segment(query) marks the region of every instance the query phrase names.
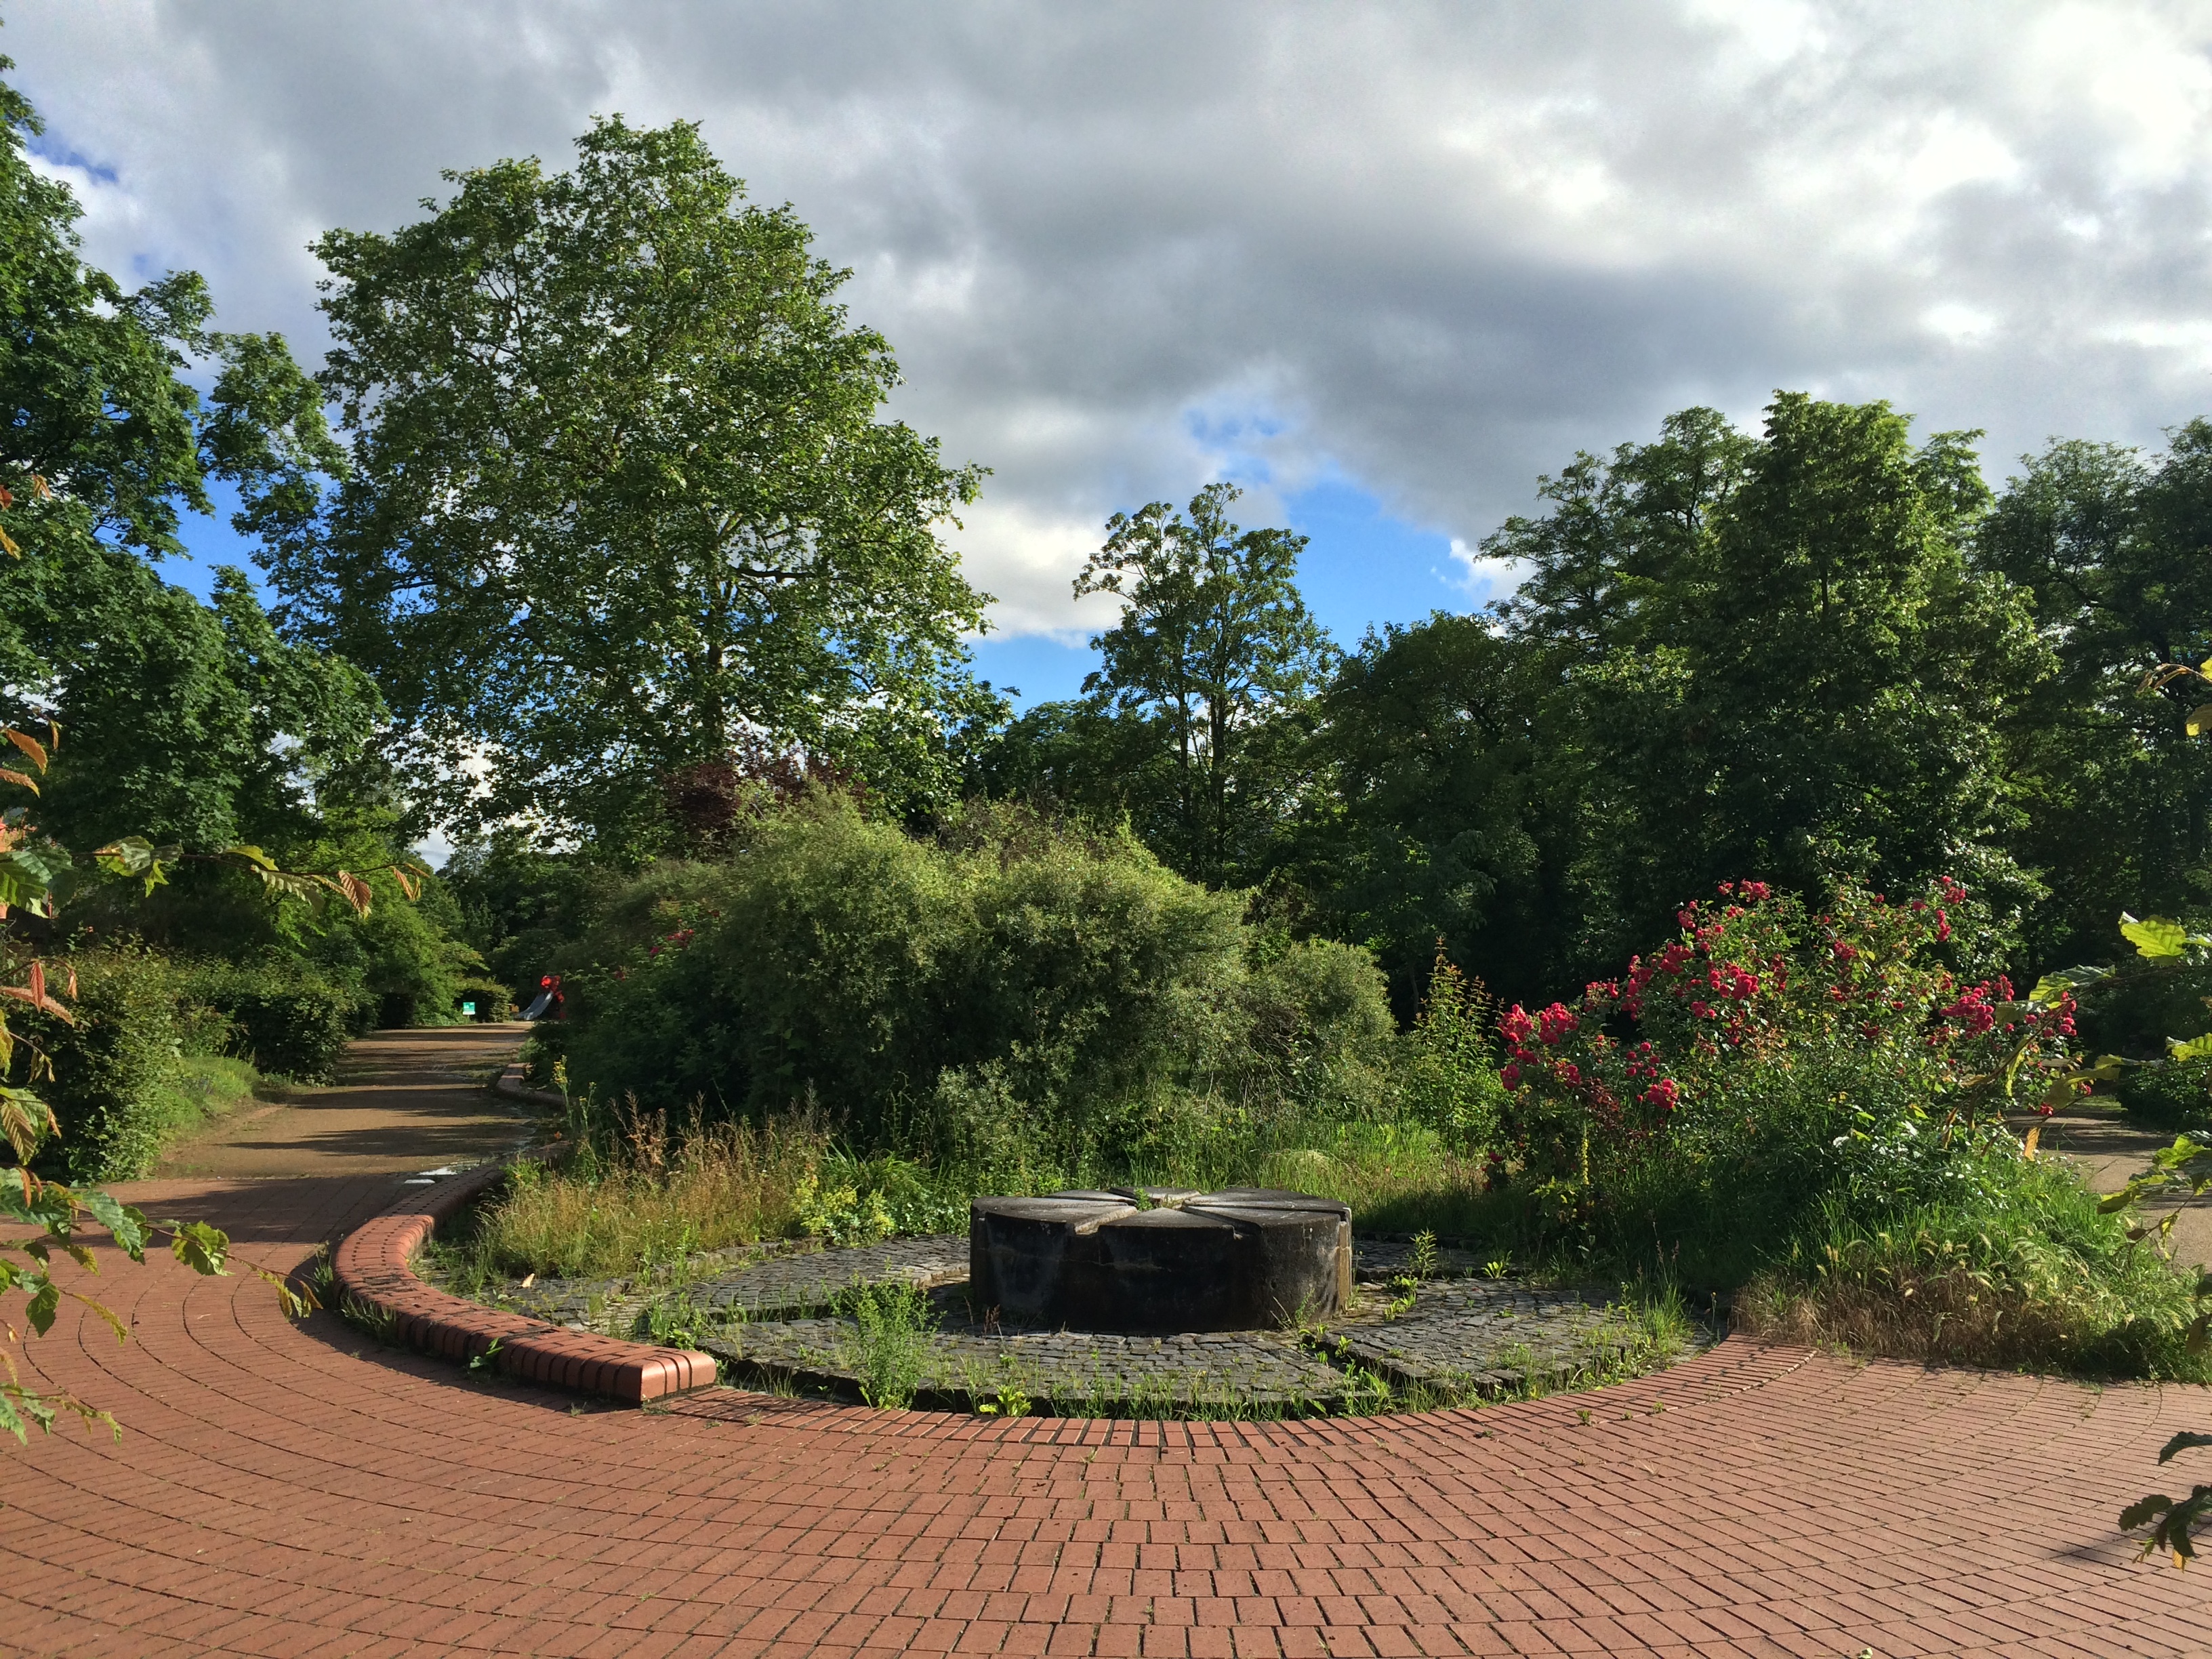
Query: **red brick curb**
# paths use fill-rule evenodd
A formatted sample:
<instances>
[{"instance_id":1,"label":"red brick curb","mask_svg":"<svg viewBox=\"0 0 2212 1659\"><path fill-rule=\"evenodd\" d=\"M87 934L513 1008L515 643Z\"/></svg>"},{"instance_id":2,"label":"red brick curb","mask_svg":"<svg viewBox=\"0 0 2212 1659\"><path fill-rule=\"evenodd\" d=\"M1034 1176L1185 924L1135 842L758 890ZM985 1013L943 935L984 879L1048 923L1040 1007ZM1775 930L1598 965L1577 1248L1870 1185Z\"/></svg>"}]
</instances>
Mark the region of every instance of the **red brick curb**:
<instances>
[{"instance_id":1,"label":"red brick curb","mask_svg":"<svg viewBox=\"0 0 2212 1659\"><path fill-rule=\"evenodd\" d=\"M425 1284L414 1273L409 1261L440 1223L457 1213L503 1172L504 1164L493 1164L438 1183L406 1210L393 1210L366 1224L339 1242L332 1257L338 1296L392 1319L393 1340L446 1358L467 1361L489 1352L499 1372L522 1380L638 1404L709 1386L716 1380L716 1363L711 1357L575 1331L453 1297Z\"/></svg>"}]
</instances>

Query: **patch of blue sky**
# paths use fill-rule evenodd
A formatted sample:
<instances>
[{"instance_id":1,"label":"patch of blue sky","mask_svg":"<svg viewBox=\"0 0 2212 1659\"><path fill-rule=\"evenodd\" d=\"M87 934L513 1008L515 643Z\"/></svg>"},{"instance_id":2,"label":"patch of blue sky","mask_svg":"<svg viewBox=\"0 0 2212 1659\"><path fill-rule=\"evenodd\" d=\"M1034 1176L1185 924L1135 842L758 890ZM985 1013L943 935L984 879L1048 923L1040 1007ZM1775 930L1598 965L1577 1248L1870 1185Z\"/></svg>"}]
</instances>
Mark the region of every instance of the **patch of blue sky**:
<instances>
[{"instance_id":1,"label":"patch of blue sky","mask_svg":"<svg viewBox=\"0 0 2212 1659\"><path fill-rule=\"evenodd\" d=\"M180 513L178 536L188 550L187 556L164 558L155 568L162 580L204 600L211 597L216 568L228 564L246 571L265 605L273 602L274 597L253 560L258 540L235 532L230 521L240 505L235 488L223 480L210 479L207 490L215 512L208 516L187 511Z\"/></svg>"},{"instance_id":2,"label":"patch of blue sky","mask_svg":"<svg viewBox=\"0 0 2212 1659\"><path fill-rule=\"evenodd\" d=\"M1331 469L1298 489L1275 492L1286 526L1309 538L1298 570L1300 586L1310 610L1343 649L1354 648L1370 627L1419 622L1438 610L1465 612L1510 592L1510 579L1478 565L1450 535L1395 515L1377 495L1348 476ZM1097 659L1085 642L1063 643L1049 636L992 635L977 642L976 671L1001 689L1018 688L1017 707L1075 696ZM1248 489L1272 483L1264 458L1234 454L1224 474ZM1237 521L1253 528L1256 522L1246 513Z\"/></svg>"},{"instance_id":3,"label":"patch of blue sky","mask_svg":"<svg viewBox=\"0 0 2212 1659\"><path fill-rule=\"evenodd\" d=\"M72 170L94 181L107 185L119 183L119 173L112 165L95 161L70 144L56 141L51 127L46 132L33 137L26 146L32 155L54 168Z\"/></svg>"}]
</instances>

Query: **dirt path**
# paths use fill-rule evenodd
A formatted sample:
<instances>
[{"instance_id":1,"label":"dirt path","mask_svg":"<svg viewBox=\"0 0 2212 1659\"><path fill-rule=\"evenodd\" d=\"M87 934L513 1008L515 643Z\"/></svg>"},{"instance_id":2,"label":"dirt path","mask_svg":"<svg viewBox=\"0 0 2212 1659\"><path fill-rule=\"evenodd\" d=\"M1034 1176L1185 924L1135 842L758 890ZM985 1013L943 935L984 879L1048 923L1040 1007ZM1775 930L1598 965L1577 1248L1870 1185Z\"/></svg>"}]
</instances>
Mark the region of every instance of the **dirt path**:
<instances>
[{"instance_id":1,"label":"dirt path","mask_svg":"<svg viewBox=\"0 0 2212 1659\"><path fill-rule=\"evenodd\" d=\"M2145 1129L2117 1113L2057 1115L2045 1122L2040 1140L2042 1149L2075 1159L2091 1187L2100 1193L2113 1193L2150 1168L2153 1152L2172 1143L2173 1134ZM2176 1261L2201 1267L2212 1267L2212 1193L2203 1197L2146 1205L2146 1212L2153 1220L2175 1212L2176 1222L2171 1242Z\"/></svg>"},{"instance_id":2,"label":"dirt path","mask_svg":"<svg viewBox=\"0 0 2212 1659\"><path fill-rule=\"evenodd\" d=\"M487 1092L483 1085L498 1067L511 1059L529 1027L517 1023L378 1032L353 1044L337 1084L301 1091L284 1103L241 1111L210 1126L204 1133L172 1146L156 1172L156 1180L196 1177L353 1176L471 1164L512 1151L529 1133L529 1121L514 1105Z\"/></svg>"}]
</instances>

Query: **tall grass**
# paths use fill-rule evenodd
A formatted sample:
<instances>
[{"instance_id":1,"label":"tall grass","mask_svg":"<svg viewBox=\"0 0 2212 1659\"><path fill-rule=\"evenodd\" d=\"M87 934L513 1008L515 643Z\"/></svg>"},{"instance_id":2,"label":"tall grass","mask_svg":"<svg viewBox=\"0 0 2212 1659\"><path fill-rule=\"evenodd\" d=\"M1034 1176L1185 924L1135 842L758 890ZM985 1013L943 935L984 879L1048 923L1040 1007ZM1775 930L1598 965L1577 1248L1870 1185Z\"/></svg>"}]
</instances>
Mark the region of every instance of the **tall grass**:
<instances>
[{"instance_id":1,"label":"tall grass","mask_svg":"<svg viewBox=\"0 0 2212 1659\"><path fill-rule=\"evenodd\" d=\"M607 1135L581 1143L562 1170L518 1165L504 1194L477 1218L477 1245L489 1265L504 1271L573 1277L613 1277L681 1260L691 1253L781 1237L796 1231L801 1184L830 1154L828 1136L809 1118L787 1117L760 1125L692 1120L672 1135L664 1114L632 1110L619 1115Z\"/></svg>"},{"instance_id":2,"label":"tall grass","mask_svg":"<svg viewBox=\"0 0 2212 1659\"><path fill-rule=\"evenodd\" d=\"M2212 1365L2186 1346L2195 1278L2164 1259L2149 1239L2130 1240L2126 1218L2100 1212L2097 1197L2063 1164L1993 1156L1982 1161L1971 1192L1960 1198L1869 1215L1835 1193L1815 1203L1800 1230L1736 1295L1736 1328L1776 1340L1846 1346L1858 1352L1951 1365L2203 1382L2212 1379Z\"/></svg>"}]
</instances>

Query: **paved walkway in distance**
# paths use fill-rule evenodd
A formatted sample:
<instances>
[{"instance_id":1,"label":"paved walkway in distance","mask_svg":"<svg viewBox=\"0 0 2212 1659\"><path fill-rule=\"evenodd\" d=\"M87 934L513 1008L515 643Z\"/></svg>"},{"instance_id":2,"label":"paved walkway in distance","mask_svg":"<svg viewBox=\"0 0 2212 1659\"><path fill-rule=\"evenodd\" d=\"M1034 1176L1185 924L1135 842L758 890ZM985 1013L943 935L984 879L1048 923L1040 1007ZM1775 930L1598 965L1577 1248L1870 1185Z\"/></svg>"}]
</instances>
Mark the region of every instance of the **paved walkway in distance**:
<instances>
[{"instance_id":1,"label":"paved walkway in distance","mask_svg":"<svg viewBox=\"0 0 2212 1659\"><path fill-rule=\"evenodd\" d=\"M68 1431L2 1455L0 1650L8 1654L339 1656L538 1654L579 1658L955 1653L1348 1659L1352 1655L1996 1656L2212 1654L2212 1600L2203 1575L2136 1561L2112 1517L2143 1490L2189 1479L2152 1461L2174 1430L2212 1424L2204 1390L2113 1388L1849 1361L1734 1340L1668 1373L1595 1393L1434 1415L1285 1425L1157 1425L879 1413L717 1390L653 1413L602 1408L380 1347L326 1313L292 1324L252 1280L201 1280L167 1263L110 1268L99 1287L131 1323L129 1346L70 1315L27 1349L39 1370L113 1410L126 1430L120 1445ZM206 1214L266 1262L288 1266L395 1195L391 1172L142 1182L130 1195L162 1212ZM463 1101L444 1084L419 1094L427 1139L391 1167L421 1166Z\"/></svg>"},{"instance_id":2,"label":"paved walkway in distance","mask_svg":"<svg viewBox=\"0 0 2212 1659\"><path fill-rule=\"evenodd\" d=\"M354 1042L334 1085L297 1091L286 1101L240 1110L210 1124L204 1133L170 1147L157 1173L161 1177L363 1175L474 1164L512 1152L526 1136L530 1125L512 1103L485 1091L481 1085L511 1059L529 1027L517 1023L380 1031Z\"/></svg>"},{"instance_id":3,"label":"paved walkway in distance","mask_svg":"<svg viewBox=\"0 0 2212 1659\"><path fill-rule=\"evenodd\" d=\"M2150 1170L2153 1153L2172 1144L2174 1133L2148 1129L2116 1111L2057 1114L2044 1121L2041 1146L2075 1160L2091 1188L2102 1193L2117 1192L2132 1178ZM2212 1192L2197 1197L2165 1197L2144 1203L2144 1215L2153 1221L2172 1211L2177 1219L2167 1246L2177 1261L2212 1268Z\"/></svg>"}]
</instances>

